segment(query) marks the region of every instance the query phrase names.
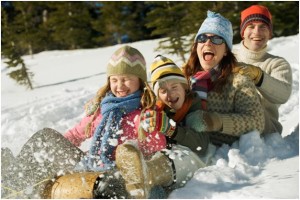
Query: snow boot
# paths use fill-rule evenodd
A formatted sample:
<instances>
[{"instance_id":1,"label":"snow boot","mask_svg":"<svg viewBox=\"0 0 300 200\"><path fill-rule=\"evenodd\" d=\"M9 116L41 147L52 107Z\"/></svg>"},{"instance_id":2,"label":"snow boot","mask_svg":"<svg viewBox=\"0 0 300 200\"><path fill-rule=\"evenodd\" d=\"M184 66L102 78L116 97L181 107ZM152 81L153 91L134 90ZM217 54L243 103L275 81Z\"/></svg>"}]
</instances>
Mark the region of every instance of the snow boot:
<instances>
[{"instance_id":1,"label":"snow boot","mask_svg":"<svg viewBox=\"0 0 300 200\"><path fill-rule=\"evenodd\" d=\"M94 187L94 193L93 191L94 198L99 199L128 199L129 195L127 191L126 192L125 182L121 175L119 171L114 170L110 170L102 174L97 180Z\"/></svg>"},{"instance_id":2,"label":"snow boot","mask_svg":"<svg viewBox=\"0 0 300 200\"><path fill-rule=\"evenodd\" d=\"M206 152L206 154L201 156L197 154L187 147L180 145L173 145L171 149L166 151L165 155L166 155L171 158L172 162L174 165L175 171L174 169L176 176L175 174L176 179L175 179L173 184L168 188L172 190L182 187L194 176L194 173L199 169L207 166L211 163L211 159L214 154L217 148L213 145L209 144L209 146Z\"/></svg>"},{"instance_id":3,"label":"snow boot","mask_svg":"<svg viewBox=\"0 0 300 200\"><path fill-rule=\"evenodd\" d=\"M129 198L128 194L125 188L125 183L121 176L119 172L111 170L112 171L96 172L79 172L58 177L54 182L50 182L46 187L42 196L42 198L49 199L114 199Z\"/></svg>"},{"instance_id":4,"label":"snow boot","mask_svg":"<svg viewBox=\"0 0 300 200\"><path fill-rule=\"evenodd\" d=\"M93 191L95 183L97 179L103 173L99 172L80 172L82 173L77 173L64 175L57 178L54 182L49 185L47 185L44 193L43 198L48 199L92 199L93 197Z\"/></svg>"},{"instance_id":5,"label":"snow boot","mask_svg":"<svg viewBox=\"0 0 300 200\"><path fill-rule=\"evenodd\" d=\"M151 189L155 186L170 186L173 182L173 173L172 164L168 157L159 152L154 155L150 160L146 161L140 151L132 144L125 143L118 146L116 152L116 167L120 170L121 174L125 180L127 190L131 198L142 199L150 198L149 197Z\"/></svg>"}]
</instances>

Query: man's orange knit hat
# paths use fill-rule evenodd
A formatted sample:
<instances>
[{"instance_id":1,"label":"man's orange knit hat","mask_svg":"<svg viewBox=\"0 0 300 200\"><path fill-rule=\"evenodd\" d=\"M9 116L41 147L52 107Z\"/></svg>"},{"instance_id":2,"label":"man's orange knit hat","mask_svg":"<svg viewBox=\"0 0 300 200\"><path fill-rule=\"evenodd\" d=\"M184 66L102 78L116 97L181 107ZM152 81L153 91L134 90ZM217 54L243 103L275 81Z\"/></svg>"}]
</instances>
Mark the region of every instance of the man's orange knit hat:
<instances>
[{"instance_id":1,"label":"man's orange knit hat","mask_svg":"<svg viewBox=\"0 0 300 200\"><path fill-rule=\"evenodd\" d=\"M252 6L251 6L241 12L241 19L240 32L242 39L243 37L244 31L248 24L252 22L261 22L265 23L268 27L270 31L270 36L272 36L272 28L273 30L272 23L272 18L271 14L268 9L268 8L265 7L260 5L254 5Z\"/></svg>"}]
</instances>

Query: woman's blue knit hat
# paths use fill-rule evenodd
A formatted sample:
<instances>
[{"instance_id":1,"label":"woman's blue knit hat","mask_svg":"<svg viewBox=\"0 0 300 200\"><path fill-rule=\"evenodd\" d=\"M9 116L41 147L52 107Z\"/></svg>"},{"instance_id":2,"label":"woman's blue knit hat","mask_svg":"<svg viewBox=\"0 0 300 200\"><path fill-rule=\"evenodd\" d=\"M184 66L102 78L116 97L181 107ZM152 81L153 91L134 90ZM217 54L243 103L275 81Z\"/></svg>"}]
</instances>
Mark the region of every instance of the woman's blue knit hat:
<instances>
[{"instance_id":1,"label":"woman's blue knit hat","mask_svg":"<svg viewBox=\"0 0 300 200\"><path fill-rule=\"evenodd\" d=\"M230 21L222 16L221 14L213 12L208 10L207 13L207 17L202 24L197 34L196 33L195 41L200 34L207 33L214 34L219 36L223 38L225 41L230 50L232 49L233 33L232 25Z\"/></svg>"}]
</instances>

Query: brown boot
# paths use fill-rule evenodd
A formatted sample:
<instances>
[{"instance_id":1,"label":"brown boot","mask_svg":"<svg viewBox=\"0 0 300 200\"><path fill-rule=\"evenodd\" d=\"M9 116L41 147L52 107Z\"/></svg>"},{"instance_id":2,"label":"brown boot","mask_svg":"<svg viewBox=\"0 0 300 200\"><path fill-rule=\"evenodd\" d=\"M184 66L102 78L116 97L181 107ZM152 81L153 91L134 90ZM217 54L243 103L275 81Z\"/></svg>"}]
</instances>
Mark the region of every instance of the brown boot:
<instances>
[{"instance_id":1,"label":"brown boot","mask_svg":"<svg viewBox=\"0 0 300 200\"><path fill-rule=\"evenodd\" d=\"M140 151L134 146L130 144L122 144L117 147L116 154L116 163L117 167L120 171L124 179L126 184L126 188L128 192L132 198L143 199L148 198L150 191L152 187L158 185L162 186L166 186L170 185L173 181L173 175L171 163L167 157L159 152L152 157L150 161L145 161Z\"/></svg>"},{"instance_id":2,"label":"brown boot","mask_svg":"<svg viewBox=\"0 0 300 200\"><path fill-rule=\"evenodd\" d=\"M95 196L93 196L93 192L96 182L100 178L103 173L104 172L78 172L80 173L69 174L62 176L58 177L53 183L49 182L44 191L43 198L60 199L78 199L82 198L87 199L91 199Z\"/></svg>"}]
</instances>

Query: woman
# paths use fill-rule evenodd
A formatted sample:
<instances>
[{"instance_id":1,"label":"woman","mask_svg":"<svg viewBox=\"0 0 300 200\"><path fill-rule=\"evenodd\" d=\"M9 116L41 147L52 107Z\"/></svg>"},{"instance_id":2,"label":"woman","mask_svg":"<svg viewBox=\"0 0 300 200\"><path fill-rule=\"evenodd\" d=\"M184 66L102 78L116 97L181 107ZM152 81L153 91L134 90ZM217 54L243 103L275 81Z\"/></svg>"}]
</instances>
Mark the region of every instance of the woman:
<instances>
[{"instance_id":1,"label":"woman","mask_svg":"<svg viewBox=\"0 0 300 200\"><path fill-rule=\"evenodd\" d=\"M184 73L191 82L192 90L196 92L199 98L197 102L198 108L192 112L187 112L184 121L184 127L194 131L200 135L208 134L211 141L216 145L231 144L238 139L240 135L256 129L260 134L263 130L264 120L264 116L260 101L255 89L253 82L248 78L233 72L237 64L235 58L231 52L232 46L232 27L230 22L219 14L208 11L208 15L197 33L188 62L184 67ZM167 154L170 159L165 159L157 153L150 161L144 160L142 155L138 153L138 149L128 144L118 146L116 154L116 163L122 174L126 184L126 189L132 197L143 198L149 198L151 189L156 185L174 188L182 186L192 177L194 172L201 167L206 166L198 164L203 161L203 157L197 155L188 150L184 151L178 151L173 147ZM165 86L155 83L157 77L153 72L151 78L154 90L158 98L171 108L165 111L169 112L179 104L181 99L179 93L176 92L178 88L171 83L166 83ZM177 138L177 144L186 141L184 137L180 138L178 132L180 125L172 128L172 123L166 123L164 131L167 137ZM165 91L172 91L177 95L164 96ZM203 156L210 157L213 150L205 152ZM152 115L148 113L148 120L150 124ZM186 142L182 145L186 145L192 149L192 146ZM174 72L168 71L168 75L174 75ZM151 125L155 127L159 130L162 130L159 126ZM133 157L135 161L130 161L128 157ZM130 171L125 166L131 166ZM159 124L159 120L152 120ZM194 138L189 138L189 140L194 140ZM177 181L174 185L172 181ZM161 77L165 77L164 73Z\"/></svg>"},{"instance_id":2,"label":"woman","mask_svg":"<svg viewBox=\"0 0 300 200\"><path fill-rule=\"evenodd\" d=\"M195 38L191 53L187 63L184 67L184 71L186 75L191 81L192 90L196 92L201 99L202 108L206 111L199 111L197 115L191 115L187 116L188 120L188 126L205 131L209 131L210 138L213 144L222 145L223 143L231 145L234 141L238 140L239 136L250 131L256 130L261 134L264 128L264 115L260 100L254 84L249 78L233 72L238 65L232 51L232 27L230 21L219 14L208 11L207 17L201 26Z\"/></svg>"}]
</instances>

